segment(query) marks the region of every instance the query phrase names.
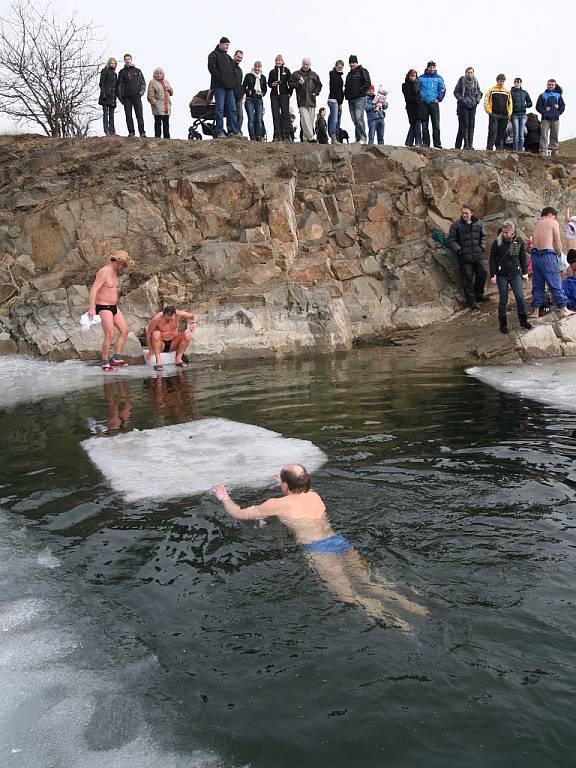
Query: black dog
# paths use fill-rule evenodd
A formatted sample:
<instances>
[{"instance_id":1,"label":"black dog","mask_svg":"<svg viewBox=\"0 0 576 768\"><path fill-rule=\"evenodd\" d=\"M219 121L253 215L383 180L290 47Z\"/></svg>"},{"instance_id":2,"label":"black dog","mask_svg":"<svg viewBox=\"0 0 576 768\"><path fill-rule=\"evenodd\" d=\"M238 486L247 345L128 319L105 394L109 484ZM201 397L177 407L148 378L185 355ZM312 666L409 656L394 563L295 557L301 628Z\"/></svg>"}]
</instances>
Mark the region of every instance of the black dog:
<instances>
[{"instance_id":1,"label":"black dog","mask_svg":"<svg viewBox=\"0 0 576 768\"><path fill-rule=\"evenodd\" d=\"M345 143L343 142L349 143L349 135L347 131L341 128L340 127L338 134L338 139L339 143Z\"/></svg>"}]
</instances>

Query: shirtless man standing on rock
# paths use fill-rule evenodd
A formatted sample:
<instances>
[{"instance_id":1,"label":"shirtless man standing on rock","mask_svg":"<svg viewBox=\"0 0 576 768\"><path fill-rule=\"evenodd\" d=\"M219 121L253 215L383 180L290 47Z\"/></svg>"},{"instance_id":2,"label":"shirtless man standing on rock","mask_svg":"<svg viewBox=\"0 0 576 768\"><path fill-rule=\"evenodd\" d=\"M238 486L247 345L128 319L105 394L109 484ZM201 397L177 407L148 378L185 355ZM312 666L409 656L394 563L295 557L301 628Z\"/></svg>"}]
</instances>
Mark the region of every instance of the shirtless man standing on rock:
<instances>
[{"instance_id":1,"label":"shirtless man standing on rock","mask_svg":"<svg viewBox=\"0 0 576 768\"><path fill-rule=\"evenodd\" d=\"M187 367L182 357L191 342L192 332L196 330L199 316L196 314L176 309L172 306L167 306L161 311L155 314L150 322L146 334L148 349L147 360L154 355L156 360L153 370L162 371L161 354L176 351L175 363L177 367L182 368ZM185 331L179 332L179 323L181 319L190 320L190 324Z\"/></svg>"},{"instance_id":2,"label":"shirtless man standing on rock","mask_svg":"<svg viewBox=\"0 0 576 768\"><path fill-rule=\"evenodd\" d=\"M567 309L568 299L563 289L559 270L558 259L562 251L559 224L557 220L558 211L551 207L546 207L541 211L541 216L534 229L532 240L532 302L533 312L532 319L538 319L540 310L544 305L545 298L544 289L546 284L549 288L555 304L559 308L561 317L566 317L575 313Z\"/></svg>"},{"instance_id":3,"label":"shirtless man standing on rock","mask_svg":"<svg viewBox=\"0 0 576 768\"><path fill-rule=\"evenodd\" d=\"M291 530L318 575L328 588L342 602L362 607L371 618L386 621L409 632L410 625L387 610L382 601L394 602L398 608L421 617L427 616L428 612L424 607L409 600L397 591L394 584L372 574L366 564L343 535L335 534L326 515L326 508L320 496L310 488L310 478L305 468L300 465L294 464L283 467L279 474L272 476L280 485L283 496L279 498L272 498L259 505L242 509L230 497L224 485L218 484L213 487L213 492L229 514L237 520L252 520L275 516Z\"/></svg>"},{"instance_id":4,"label":"shirtless man standing on rock","mask_svg":"<svg viewBox=\"0 0 576 768\"><path fill-rule=\"evenodd\" d=\"M104 337L102 348L101 366L103 371L108 372L112 371L113 367L122 367L128 365L121 356L129 331L124 316L117 306L119 277L124 268L135 267L135 263L125 250L118 250L110 254L108 263L98 271L89 293L89 305L88 314L91 321L96 314L100 316ZM110 359L110 350L114 337L115 327L119 332L115 347L115 352Z\"/></svg>"}]
</instances>

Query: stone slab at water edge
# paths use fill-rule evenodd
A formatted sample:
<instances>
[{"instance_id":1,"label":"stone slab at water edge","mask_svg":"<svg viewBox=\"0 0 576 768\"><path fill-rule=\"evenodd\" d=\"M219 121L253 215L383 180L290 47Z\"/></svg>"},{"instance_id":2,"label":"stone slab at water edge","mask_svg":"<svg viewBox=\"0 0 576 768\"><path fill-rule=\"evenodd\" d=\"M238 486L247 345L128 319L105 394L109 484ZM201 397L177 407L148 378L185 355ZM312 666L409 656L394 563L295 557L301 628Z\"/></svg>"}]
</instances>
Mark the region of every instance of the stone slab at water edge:
<instances>
[{"instance_id":1,"label":"stone slab at water edge","mask_svg":"<svg viewBox=\"0 0 576 768\"><path fill-rule=\"evenodd\" d=\"M460 276L455 258L432 238L433 231L446 233L464 201L473 205L493 237L504 219L512 218L528 232L543 204L561 206L576 189L575 167L571 162L505 153L437 151L399 147L316 146L234 142L201 142L107 139L55 140L24 136L0 138L0 334L0 350L30 352L55 360L99 357L100 336L80 333L78 320L87 307L87 287L111 250L123 248L138 260L138 268L123 278L120 303L133 333L128 353L139 360L138 343L151 316L166 303L194 309L203 314L189 354L233 357L270 356L349 350L356 341L377 339L452 318L462 307Z\"/></svg>"}]
</instances>

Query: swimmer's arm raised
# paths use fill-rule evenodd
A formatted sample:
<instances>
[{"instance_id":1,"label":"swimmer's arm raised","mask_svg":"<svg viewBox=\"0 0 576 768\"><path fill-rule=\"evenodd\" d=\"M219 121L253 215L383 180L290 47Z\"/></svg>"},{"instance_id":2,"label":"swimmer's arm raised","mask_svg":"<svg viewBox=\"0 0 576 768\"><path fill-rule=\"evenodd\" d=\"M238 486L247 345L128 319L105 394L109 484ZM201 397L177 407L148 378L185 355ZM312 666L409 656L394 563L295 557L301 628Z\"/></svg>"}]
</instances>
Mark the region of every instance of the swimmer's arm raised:
<instances>
[{"instance_id":1,"label":"swimmer's arm raised","mask_svg":"<svg viewBox=\"0 0 576 768\"><path fill-rule=\"evenodd\" d=\"M229 514L236 519L244 520L259 519L270 516L282 514L282 499L271 499L260 505L248 507L243 509L231 499L224 485L218 484L213 487L213 492Z\"/></svg>"}]
</instances>

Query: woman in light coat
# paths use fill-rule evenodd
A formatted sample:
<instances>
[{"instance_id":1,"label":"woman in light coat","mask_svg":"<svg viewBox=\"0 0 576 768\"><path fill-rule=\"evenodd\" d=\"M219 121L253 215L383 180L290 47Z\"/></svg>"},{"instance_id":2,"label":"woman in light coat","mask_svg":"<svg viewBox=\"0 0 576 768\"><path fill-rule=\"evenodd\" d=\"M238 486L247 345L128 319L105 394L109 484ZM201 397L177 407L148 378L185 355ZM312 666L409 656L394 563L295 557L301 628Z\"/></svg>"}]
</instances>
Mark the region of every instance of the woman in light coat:
<instances>
[{"instance_id":1,"label":"woman in light coat","mask_svg":"<svg viewBox=\"0 0 576 768\"><path fill-rule=\"evenodd\" d=\"M173 94L173 89L165 78L165 74L163 68L156 68L153 74L153 78L149 83L147 91L147 99L151 106L152 112L154 117L155 125L154 129L156 138L160 138L162 132L165 139L170 139L169 126L169 120L171 112L171 97Z\"/></svg>"}]
</instances>

